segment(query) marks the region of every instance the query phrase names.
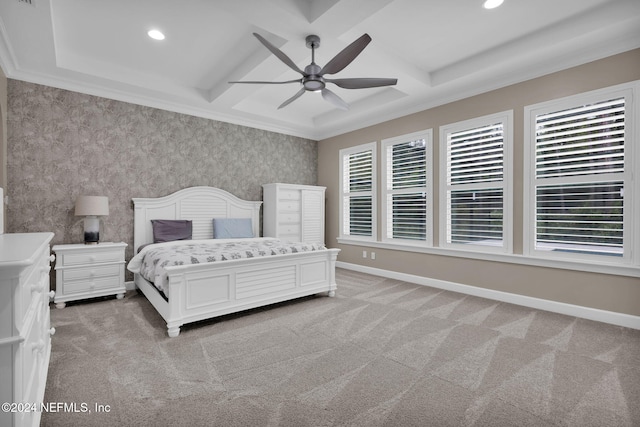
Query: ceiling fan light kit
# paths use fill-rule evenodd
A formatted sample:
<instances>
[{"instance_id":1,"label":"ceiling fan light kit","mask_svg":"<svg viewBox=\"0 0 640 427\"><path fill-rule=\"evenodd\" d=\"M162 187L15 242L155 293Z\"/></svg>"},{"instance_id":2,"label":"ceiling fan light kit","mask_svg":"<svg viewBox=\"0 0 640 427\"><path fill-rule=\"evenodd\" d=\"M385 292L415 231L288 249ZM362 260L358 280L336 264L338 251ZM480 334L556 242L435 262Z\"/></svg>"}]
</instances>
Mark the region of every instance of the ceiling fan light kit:
<instances>
[{"instance_id":1,"label":"ceiling fan light kit","mask_svg":"<svg viewBox=\"0 0 640 427\"><path fill-rule=\"evenodd\" d=\"M307 91L320 92L324 100L328 101L336 107L345 110L349 109L348 104L332 91L325 87L328 82L345 89L360 89L395 85L398 79L386 78L358 78L328 79L323 76L338 73L351 63L371 41L371 37L366 33L341 51L322 68L315 63L315 49L320 46L320 38L316 35L310 35L306 37L306 46L312 50L312 62L302 70L284 53L259 34L252 33L258 40L279 59L293 70L301 74L303 78L280 82L254 81L232 81L228 83L263 84L276 84L299 83L303 86L296 94L282 103L277 109L283 108L301 96Z\"/></svg>"}]
</instances>

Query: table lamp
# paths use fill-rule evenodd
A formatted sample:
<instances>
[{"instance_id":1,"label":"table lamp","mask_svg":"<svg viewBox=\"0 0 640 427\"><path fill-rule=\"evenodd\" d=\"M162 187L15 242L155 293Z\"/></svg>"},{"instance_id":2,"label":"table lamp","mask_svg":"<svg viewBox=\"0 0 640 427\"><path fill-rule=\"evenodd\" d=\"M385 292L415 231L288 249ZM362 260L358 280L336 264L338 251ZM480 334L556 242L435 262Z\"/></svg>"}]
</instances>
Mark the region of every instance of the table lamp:
<instances>
[{"instance_id":1,"label":"table lamp","mask_svg":"<svg viewBox=\"0 0 640 427\"><path fill-rule=\"evenodd\" d=\"M105 216L109 215L108 197L104 196L79 196L76 201L75 210L75 216L84 216L84 244L97 244L99 241L99 216Z\"/></svg>"}]
</instances>

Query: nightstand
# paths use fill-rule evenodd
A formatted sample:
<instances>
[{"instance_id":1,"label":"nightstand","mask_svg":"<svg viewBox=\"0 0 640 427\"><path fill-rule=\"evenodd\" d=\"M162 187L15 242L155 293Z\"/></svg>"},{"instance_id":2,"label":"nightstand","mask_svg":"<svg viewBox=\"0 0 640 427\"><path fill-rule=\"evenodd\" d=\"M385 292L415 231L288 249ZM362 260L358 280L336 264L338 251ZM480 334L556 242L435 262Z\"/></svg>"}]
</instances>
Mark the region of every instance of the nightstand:
<instances>
[{"instance_id":1,"label":"nightstand","mask_svg":"<svg viewBox=\"0 0 640 427\"><path fill-rule=\"evenodd\" d=\"M124 282L125 249L127 244L122 242L118 243L105 242L94 245L74 244L55 245L52 249L56 255L56 290L54 300L57 308L64 308L68 301L111 295L116 294L118 299L123 298L126 290Z\"/></svg>"}]
</instances>

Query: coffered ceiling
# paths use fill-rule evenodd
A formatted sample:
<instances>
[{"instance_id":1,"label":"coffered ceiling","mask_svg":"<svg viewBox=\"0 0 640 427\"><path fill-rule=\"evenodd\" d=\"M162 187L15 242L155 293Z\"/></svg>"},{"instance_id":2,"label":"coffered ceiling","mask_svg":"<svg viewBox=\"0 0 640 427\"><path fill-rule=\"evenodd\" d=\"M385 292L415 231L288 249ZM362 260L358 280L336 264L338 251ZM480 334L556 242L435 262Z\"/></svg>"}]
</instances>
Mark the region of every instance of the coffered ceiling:
<instances>
[{"instance_id":1,"label":"coffered ceiling","mask_svg":"<svg viewBox=\"0 0 640 427\"><path fill-rule=\"evenodd\" d=\"M0 65L8 77L134 103L318 140L639 47L640 47L640 0L505 0L503 6L490 10L484 9L480 0L4 0L0 1ZM255 31L281 50L301 69L311 62L311 50L305 46L306 35L317 34L322 43L315 53L315 62L321 66L366 32L373 40L351 64L331 78L372 77L398 78L396 86L348 90L329 83L328 87L350 105L348 112L337 108L313 92L308 92L281 110L277 107L300 90L300 83L276 85L244 85L227 83L236 80L284 81L301 78L252 35ZM165 40L154 40L146 34L152 28L164 32Z\"/></svg>"}]
</instances>

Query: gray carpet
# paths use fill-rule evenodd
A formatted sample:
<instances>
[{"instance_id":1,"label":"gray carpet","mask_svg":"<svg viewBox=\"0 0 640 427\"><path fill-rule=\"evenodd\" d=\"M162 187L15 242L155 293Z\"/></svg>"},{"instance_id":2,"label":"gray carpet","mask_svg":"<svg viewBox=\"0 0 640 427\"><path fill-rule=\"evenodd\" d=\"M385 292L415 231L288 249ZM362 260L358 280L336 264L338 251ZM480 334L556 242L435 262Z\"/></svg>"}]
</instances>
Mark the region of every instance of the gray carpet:
<instances>
[{"instance_id":1,"label":"gray carpet","mask_svg":"<svg viewBox=\"0 0 640 427\"><path fill-rule=\"evenodd\" d=\"M184 327L178 338L167 338L165 324L143 295L128 291L125 300L108 299L67 305L66 309L52 309L52 323L56 328L44 402L77 403L79 412L43 413L43 426L523 426L640 426L640 331L590 321L339 269L337 273L338 289L336 298L311 297ZM96 412L95 404L103 405L110 412ZM82 413L82 402L90 412Z\"/></svg>"}]
</instances>

